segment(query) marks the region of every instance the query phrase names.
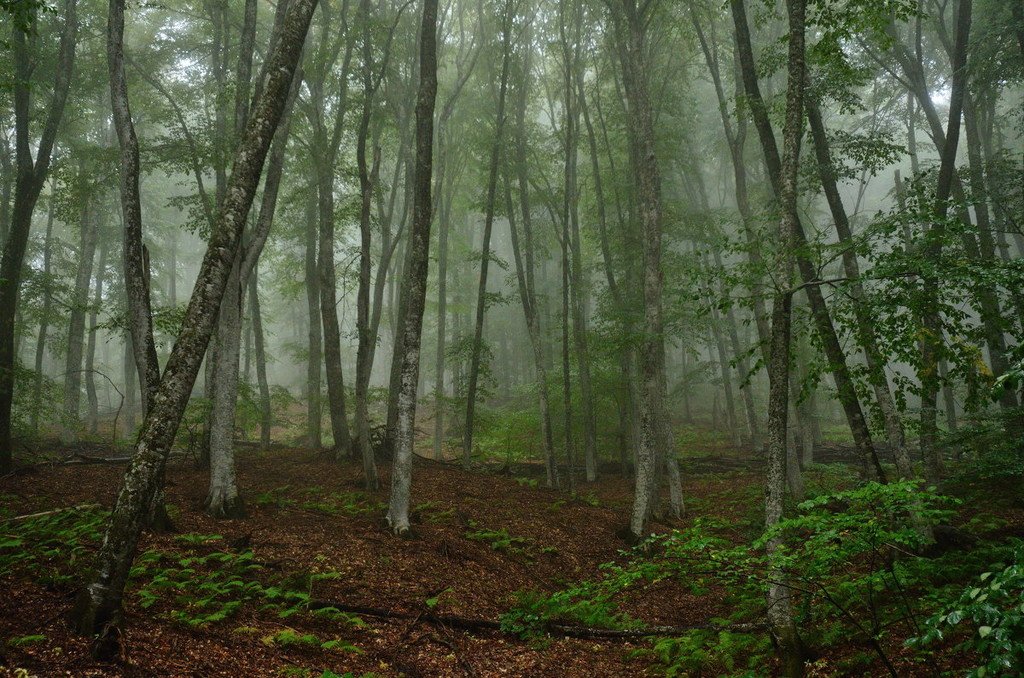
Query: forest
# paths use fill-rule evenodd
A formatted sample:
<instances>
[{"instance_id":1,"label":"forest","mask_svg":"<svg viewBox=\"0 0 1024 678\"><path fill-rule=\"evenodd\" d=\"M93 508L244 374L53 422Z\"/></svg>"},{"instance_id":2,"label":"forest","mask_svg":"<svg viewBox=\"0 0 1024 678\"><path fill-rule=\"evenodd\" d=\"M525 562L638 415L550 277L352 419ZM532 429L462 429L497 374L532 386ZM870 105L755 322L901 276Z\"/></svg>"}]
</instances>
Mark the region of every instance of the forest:
<instances>
[{"instance_id":1,"label":"forest","mask_svg":"<svg viewBox=\"0 0 1024 678\"><path fill-rule=\"evenodd\" d=\"M1024 1L995 0L0 0L0 676L874 676L1024 676Z\"/></svg>"}]
</instances>

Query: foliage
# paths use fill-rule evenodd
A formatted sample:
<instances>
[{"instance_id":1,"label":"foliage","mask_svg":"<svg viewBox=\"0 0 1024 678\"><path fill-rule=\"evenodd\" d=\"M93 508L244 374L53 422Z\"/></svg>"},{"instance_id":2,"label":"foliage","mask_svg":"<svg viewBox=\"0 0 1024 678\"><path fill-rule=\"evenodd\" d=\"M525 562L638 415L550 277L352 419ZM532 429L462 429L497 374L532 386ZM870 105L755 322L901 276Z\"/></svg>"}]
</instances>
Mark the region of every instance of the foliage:
<instances>
[{"instance_id":1,"label":"foliage","mask_svg":"<svg viewBox=\"0 0 1024 678\"><path fill-rule=\"evenodd\" d=\"M973 677L1008 675L1024 672L1024 546L1019 546L1014 556L1014 563L1005 566L993 562L993 569L983 573L949 605L924 621L924 633L909 643L921 647L940 642L963 625L972 627L966 639L959 643L958 648L976 655L982 661L968 674Z\"/></svg>"}]
</instances>

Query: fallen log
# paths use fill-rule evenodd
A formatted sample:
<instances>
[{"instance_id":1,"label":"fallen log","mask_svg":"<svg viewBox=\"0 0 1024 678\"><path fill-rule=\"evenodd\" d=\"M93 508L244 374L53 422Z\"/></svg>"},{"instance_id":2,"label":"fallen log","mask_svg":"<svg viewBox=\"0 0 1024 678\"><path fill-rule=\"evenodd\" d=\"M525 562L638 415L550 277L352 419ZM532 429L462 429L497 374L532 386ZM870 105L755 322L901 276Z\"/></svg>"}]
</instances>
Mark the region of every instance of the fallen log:
<instances>
[{"instance_id":1,"label":"fallen log","mask_svg":"<svg viewBox=\"0 0 1024 678\"><path fill-rule=\"evenodd\" d=\"M581 626L552 621L541 625L544 631L552 635L583 639L628 640L664 636L678 636L694 630L749 632L765 629L765 624L737 624L721 625L705 624L678 626L650 626L632 629L610 629ZM469 631L489 631L504 632L501 622L494 620L424 612L417 613L341 603L336 601L314 599L307 602L310 610L332 608L348 613L385 619L410 620Z\"/></svg>"}]
</instances>

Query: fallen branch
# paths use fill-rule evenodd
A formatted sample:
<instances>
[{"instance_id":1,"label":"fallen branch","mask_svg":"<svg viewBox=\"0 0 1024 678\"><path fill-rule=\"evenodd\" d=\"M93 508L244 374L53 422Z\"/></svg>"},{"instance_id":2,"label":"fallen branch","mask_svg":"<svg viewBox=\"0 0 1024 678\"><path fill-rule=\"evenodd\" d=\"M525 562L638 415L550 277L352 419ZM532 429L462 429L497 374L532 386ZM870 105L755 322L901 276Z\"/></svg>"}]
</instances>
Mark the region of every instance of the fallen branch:
<instances>
[{"instance_id":1,"label":"fallen branch","mask_svg":"<svg viewBox=\"0 0 1024 678\"><path fill-rule=\"evenodd\" d=\"M553 635L584 639L638 639L661 636L678 636L694 630L727 630L741 632L757 631L767 627L763 624L752 624L665 626L650 626L634 629L608 629L566 624L558 622L549 622L541 626L545 631ZM352 605L326 600L309 600L308 607L313 610L328 608L333 608L343 612L385 619L410 620L426 622L444 627L456 628L467 631L494 631L503 632L501 623L495 620L440 614L406 612L366 606Z\"/></svg>"},{"instance_id":2,"label":"fallen branch","mask_svg":"<svg viewBox=\"0 0 1024 678\"><path fill-rule=\"evenodd\" d=\"M87 455L75 452L60 463L64 465L89 464L118 464L127 463L131 458L130 456L118 457L103 457Z\"/></svg>"},{"instance_id":3,"label":"fallen branch","mask_svg":"<svg viewBox=\"0 0 1024 678\"><path fill-rule=\"evenodd\" d=\"M4 519L0 522L11 522L46 516L62 512L69 511L83 510L95 508L101 508L101 504L82 504L73 506L49 510L31 514L25 514Z\"/></svg>"}]
</instances>

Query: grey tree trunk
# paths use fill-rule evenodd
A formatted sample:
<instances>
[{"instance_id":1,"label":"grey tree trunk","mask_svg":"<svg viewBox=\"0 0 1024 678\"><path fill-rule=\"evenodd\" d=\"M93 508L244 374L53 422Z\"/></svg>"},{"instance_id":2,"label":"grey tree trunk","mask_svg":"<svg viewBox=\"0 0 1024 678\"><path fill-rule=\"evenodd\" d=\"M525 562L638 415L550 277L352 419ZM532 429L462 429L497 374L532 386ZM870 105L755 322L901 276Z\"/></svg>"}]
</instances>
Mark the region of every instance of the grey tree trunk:
<instances>
[{"instance_id":1,"label":"grey tree trunk","mask_svg":"<svg viewBox=\"0 0 1024 678\"><path fill-rule=\"evenodd\" d=\"M78 439L81 424L79 416L80 410L84 340L86 317L88 306L90 286L97 242L97 215L93 214L94 205L90 199L83 203L80 218L80 240L78 252L78 264L73 291L70 299L68 339L64 378L64 400L62 416L61 439L64 444L70 444Z\"/></svg>"},{"instance_id":2,"label":"grey tree trunk","mask_svg":"<svg viewBox=\"0 0 1024 678\"><path fill-rule=\"evenodd\" d=\"M315 187L310 187L306 208L305 277L305 284L308 307L308 348L306 390L306 404L307 408L306 425L306 444L316 451L322 447L321 391L322 347L322 335L320 315L320 292L317 247L317 211Z\"/></svg>"},{"instance_id":3,"label":"grey tree trunk","mask_svg":"<svg viewBox=\"0 0 1024 678\"><path fill-rule=\"evenodd\" d=\"M49 204L43 254L43 282L44 286L43 301L40 317L40 325L37 337L34 368L33 407L30 421L31 430L38 433L42 408L42 393L44 362L49 325L52 313L53 295L51 275L52 241L55 201L51 198Z\"/></svg>"},{"instance_id":4,"label":"grey tree trunk","mask_svg":"<svg viewBox=\"0 0 1024 678\"><path fill-rule=\"evenodd\" d=\"M633 0L620 0L612 14L615 22L628 111L629 131L636 195L636 204L641 230L643 257L643 300L644 318L638 356L639 368L636 484L630 530L633 539L642 539L652 507L660 474L659 467L668 456L662 449L666 442L664 430L667 419L663 397L665 387L663 329L661 298L663 279L661 263L662 223L661 176L656 155L653 122L649 91L646 30L651 9L649 2L640 6Z\"/></svg>"},{"instance_id":5,"label":"grey tree trunk","mask_svg":"<svg viewBox=\"0 0 1024 678\"><path fill-rule=\"evenodd\" d=\"M291 0L277 45L270 57L266 86L255 107L238 150L223 204L219 207L218 227L212 234L178 338L139 437L97 555L95 574L79 596L72 617L77 632L95 637L94 653L109 656L116 652L123 594L148 506L155 494L173 441L218 316L219 308L274 133L283 113L316 0ZM111 46L120 52L123 33L124 9L123 0L110 0L109 33Z\"/></svg>"},{"instance_id":6,"label":"grey tree trunk","mask_svg":"<svg viewBox=\"0 0 1024 678\"><path fill-rule=\"evenodd\" d=\"M301 72L295 75L283 115L284 121L278 125L270 152L259 213L253 228L243 232L244 243L237 253L220 308L220 320L217 327L214 375L214 395L210 418L210 487L206 502L207 513L213 518L237 518L245 516L245 507L237 487L233 444L238 391L239 359L244 302L249 283L272 226L285 159L285 152L290 131L290 112L302 78Z\"/></svg>"},{"instance_id":7,"label":"grey tree trunk","mask_svg":"<svg viewBox=\"0 0 1024 678\"><path fill-rule=\"evenodd\" d=\"M837 390L837 395L843 407L862 465L862 475L867 477L873 474L884 481L885 476L876 452L846 360L821 289L817 268L804 252L806 236L797 216L798 229L794 232L797 248L797 265L805 287L817 333L822 343ZM781 192L781 160L773 129L764 100L761 96L751 43L744 0L731 0L738 59L749 111L758 134L772 189L777 200Z\"/></svg>"},{"instance_id":8,"label":"grey tree trunk","mask_svg":"<svg viewBox=\"0 0 1024 678\"><path fill-rule=\"evenodd\" d=\"M416 110L416 157L413 199L413 218L409 244L410 253L403 282L402 296L406 299L406 311L402 318L403 350L400 371L398 415L398 424L395 437L395 452L391 478L391 490L387 520L396 535L408 532L413 449L415 433L416 392L419 379L420 341L427 286L432 209L431 192L433 148L433 118L437 88L437 56L436 52L437 0L424 0L420 37L420 68Z\"/></svg>"},{"instance_id":9,"label":"grey tree trunk","mask_svg":"<svg viewBox=\"0 0 1024 678\"><path fill-rule=\"evenodd\" d=\"M249 289L249 299L254 341L254 347L255 369L260 399L260 410L261 448L268 449L271 443L271 430L273 422L273 417L269 385L267 373L267 362L261 308L258 290L258 276L257 271L255 267L250 276Z\"/></svg>"},{"instance_id":10,"label":"grey tree trunk","mask_svg":"<svg viewBox=\"0 0 1024 678\"><path fill-rule=\"evenodd\" d=\"M16 344L15 320L26 249L35 205L48 176L52 151L67 99L73 72L78 34L77 0L66 0L64 6L65 18L62 31L54 84L43 129L35 145L36 155L32 156L30 133L30 79L32 60L29 36L26 31L14 30L11 42L15 73L13 87L16 180L9 228L0 259L0 475L9 472L13 463L11 435L11 409L13 402ZM30 30L34 28L39 10L38 5L30 4L28 19Z\"/></svg>"},{"instance_id":11,"label":"grey tree trunk","mask_svg":"<svg viewBox=\"0 0 1024 678\"><path fill-rule=\"evenodd\" d=\"M95 377L95 361L98 327L98 316L103 298L103 291L106 273L108 246L105 240L101 236L99 246L99 254L96 271L94 293L90 313L84 374L88 404L88 409L86 422L89 433L94 435L98 432L99 418L99 403Z\"/></svg>"},{"instance_id":12,"label":"grey tree trunk","mask_svg":"<svg viewBox=\"0 0 1024 678\"><path fill-rule=\"evenodd\" d=\"M243 288L239 279L240 256L236 255L224 292L219 311L219 318L215 335L217 359L214 366L214 395L210 413L210 485L205 504L207 514L215 518L240 518L246 515L245 506L237 488L233 442L239 371L239 349L241 333Z\"/></svg>"},{"instance_id":13,"label":"grey tree trunk","mask_svg":"<svg viewBox=\"0 0 1024 678\"><path fill-rule=\"evenodd\" d=\"M501 71L496 116L494 144L491 153L485 208L485 217L476 305L474 332L470 361L467 390L467 406L463 440L463 464L468 468L473 450L474 416L478 386L482 347L484 322L487 303L487 287L490 256L490 243L493 226L498 174L500 167L504 141L505 107L511 51L513 11L512 0L507 0L503 10L501 33L502 52Z\"/></svg>"},{"instance_id":14,"label":"grey tree trunk","mask_svg":"<svg viewBox=\"0 0 1024 678\"><path fill-rule=\"evenodd\" d=\"M856 326L856 338L864 353L869 379L885 424L887 439L896 462L897 471L902 478L908 479L913 478L914 474L906 444L903 424L890 389L885 371L886 362L879 348L870 311L864 304L864 294L852 231L838 188L836 174L822 117L816 101L809 99L806 103L807 116L811 131L820 181L831 212L839 241L844 247L842 255L845 275L850 279L850 287Z\"/></svg>"},{"instance_id":15,"label":"grey tree trunk","mask_svg":"<svg viewBox=\"0 0 1024 678\"><path fill-rule=\"evenodd\" d=\"M778 177L779 218L775 267L776 293L773 303L769 370L768 449L768 464L766 484L766 527L770 529L782 520L786 476L786 466L795 464L795 449L788 444L787 435L792 301L793 291L790 282L793 274L796 233L801 228L797 215L797 201L800 143L803 132L803 115L805 56L804 52L805 0L786 0L789 32L786 107L781 165ZM775 566L769 573L768 602L768 620L781 656L783 673L787 676L802 676L804 672L803 652L792 614L789 590L786 585L786 572ZM768 556L774 556L782 545L778 539L771 539L767 545ZM734 7L742 4L743 0L734 0Z\"/></svg>"},{"instance_id":16,"label":"grey tree trunk","mask_svg":"<svg viewBox=\"0 0 1024 678\"><path fill-rule=\"evenodd\" d=\"M577 358L584 438L583 455L586 482L594 482L597 478L597 454L596 421L591 373L591 363L586 324L585 291L579 220L578 171L578 154L580 107L576 80L582 77L583 64L580 49L581 43L582 9L580 4L563 0L559 4L559 25L564 65L564 118L563 133L565 148L565 188L563 217L568 222L567 245L571 252L570 283L569 291L571 299L573 342Z\"/></svg>"}]
</instances>

